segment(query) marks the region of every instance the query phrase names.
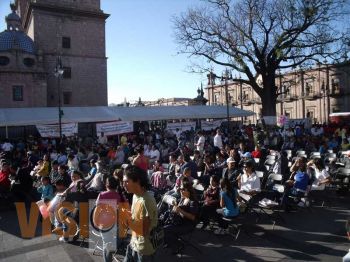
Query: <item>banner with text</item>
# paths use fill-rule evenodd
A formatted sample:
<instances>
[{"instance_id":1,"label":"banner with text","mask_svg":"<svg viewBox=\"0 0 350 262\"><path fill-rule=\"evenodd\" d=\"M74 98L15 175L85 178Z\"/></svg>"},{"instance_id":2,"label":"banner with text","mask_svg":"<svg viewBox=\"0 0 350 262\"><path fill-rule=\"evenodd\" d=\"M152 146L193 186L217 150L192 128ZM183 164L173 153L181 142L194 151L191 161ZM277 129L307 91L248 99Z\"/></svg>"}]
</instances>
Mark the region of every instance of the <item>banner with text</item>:
<instances>
[{"instance_id":1,"label":"banner with text","mask_svg":"<svg viewBox=\"0 0 350 262\"><path fill-rule=\"evenodd\" d=\"M223 120L207 121L202 120L201 123L201 129L207 131L218 128L220 127L222 122L223 122Z\"/></svg>"},{"instance_id":2,"label":"banner with text","mask_svg":"<svg viewBox=\"0 0 350 262\"><path fill-rule=\"evenodd\" d=\"M59 125L55 124L56 125L36 125L36 127L41 136L47 138L58 137L60 136L59 131ZM73 136L78 133L78 123L67 123L61 125L62 131L62 135L66 135L64 136L69 137Z\"/></svg>"},{"instance_id":3,"label":"banner with text","mask_svg":"<svg viewBox=\"0 0 350 262\"><path fill-rule=\"evenodd\" d=\"M180 122L176 123L168 123L166 129L174 133L176 130L177 129L178 129L183 132L184 131L188 131L192 129L192 127L194 131L196 127L196 122Z\"/></svg>"},{"instance_id":4,"label":"banner with text","mask_svg":"<svg viewBox=\"0 0 350 262\"><path fill-rule=\"evenodd\" d=\"M127 133L133 132L133 122L129 121L113 121L115 122L100 123L96 124L96 130L98 137L103 132L105 136L117 135Z\"/></svg>"}]
</instances>

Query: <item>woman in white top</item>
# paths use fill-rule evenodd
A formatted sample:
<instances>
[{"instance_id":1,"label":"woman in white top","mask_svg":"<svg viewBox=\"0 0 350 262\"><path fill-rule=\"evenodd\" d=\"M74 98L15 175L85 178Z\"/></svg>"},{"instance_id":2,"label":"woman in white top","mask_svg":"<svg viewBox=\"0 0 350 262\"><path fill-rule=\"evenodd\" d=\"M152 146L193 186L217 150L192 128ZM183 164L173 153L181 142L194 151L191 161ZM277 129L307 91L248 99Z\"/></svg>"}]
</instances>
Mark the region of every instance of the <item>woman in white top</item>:
<instances>
[{"instance_id":1,"label":"woman in white top","mask_svg":"<svg viewBox=\"0 0 350 262\"><path fill-rule=\"evenodd\" d=\"M250 161L249 161L244 164L244 173L238 176L238 178L237 178L239 190L238 189L239 195L240 197L248 201L249 200L255 195L259 192L261 191L261 186L260 179L256 174L254 171L254 164Z\"/></svg>"},{"instance_id":2,"label":"woman in white top","mask_svg":"<svg viewBox=\"0 0 350 262\"><path fill-rule=\"evenodd\" d=\"M311 187L311 190L323 190L325 189L325 185L330 183L331 181L331 177L330 177L328 172L325 168L321 160L322 159L317 158L312 160L307 163L308 170L309 176L311 172L313 169L314 175L314 180Z\"/></svg>"}]
</instances>

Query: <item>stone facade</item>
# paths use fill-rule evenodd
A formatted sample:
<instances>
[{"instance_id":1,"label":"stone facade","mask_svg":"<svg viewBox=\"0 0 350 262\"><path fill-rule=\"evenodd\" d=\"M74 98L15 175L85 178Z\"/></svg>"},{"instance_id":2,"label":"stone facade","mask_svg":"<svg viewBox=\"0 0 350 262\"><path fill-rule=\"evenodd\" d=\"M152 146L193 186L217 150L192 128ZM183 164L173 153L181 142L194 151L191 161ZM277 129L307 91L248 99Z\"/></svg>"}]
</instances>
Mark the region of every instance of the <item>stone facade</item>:
<instances>
[{"instance_id":1,"label":"stone facade","mask_svg":"<svg viewBox=\"0 0 350 262\"><path fill-rule=\"evenodd\" d=\"M276 108L278 117L283 114L292 119L298 119L305 118L308 112L315 123L327 123L329 114L337 112L350 112L350 61L338 64L317 65L309 70L296 70L283 74L279 74L276 78L276 84L282 94L278 98ZM229 82L228 87L228 91L229 103L234 106L255 112L256 115L245 119L245 123L255 123L261 113L261 100L258 95L254 92L250 86L237 81L238 82ZM206 89L205 87L205 93L210 105L217 104L223 105L226 104L225 86L221 84L211 83L209 79Z\"/></svg>"},{"instance_id":2,"label":"stone facade","mask_svg":"<svg viewBox=\"0 0 350 262\"><path fill-rule=\"evenodd\" d=\"M19 75L13 79L14 84L19 79L27 79L26 86L32 86L32 90L27 88L22 103L14 102L13 105L9 102L5 104L0 101L0 107L53 106L58 106L58 80L54 73L57 57L61 57L62 65L65 71L60 80L62 106L104 106L108 105L107 96L107 63L105 41L105 22L109 15L105 14L100 8L100 0L24 0L16 0L17 12L20 16L23 30L34 42L36 47L35 58L40 61L40 67L32 68L31 73L25 72L20 68L12 68L12 75L0 76L8 82L7 86L11 85L11 78L16 74ZM35 97L38 93L42 94L40 98L40 104ZM35 76L33 71L37 70L40 77ZM1 74L8 70L0 67ZM33 81L29 81L28 75L32 75ZM0 89L6 88L2 81ZM23 72L27 76L20 76ZM38 83L40 78L43 83ZM45 86L45 90L41 89Z\"/></svg>"}]
</instances>

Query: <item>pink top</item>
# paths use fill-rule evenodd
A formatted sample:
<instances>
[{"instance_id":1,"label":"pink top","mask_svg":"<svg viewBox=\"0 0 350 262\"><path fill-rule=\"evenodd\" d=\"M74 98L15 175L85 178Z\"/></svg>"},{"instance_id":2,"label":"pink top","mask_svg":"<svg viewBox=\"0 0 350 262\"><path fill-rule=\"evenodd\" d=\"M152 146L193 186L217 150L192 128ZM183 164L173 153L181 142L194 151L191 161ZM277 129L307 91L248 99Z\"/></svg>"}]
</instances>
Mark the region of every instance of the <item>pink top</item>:
<instances>
[{"instance_id":1,"label":"pink top","mask_svg":"<svg viewBox=\"0 0 350 262\"><path fill-rule=\"evenodd\" d=\"M96 205L97 204L101 202L105 202L102 200L111 201L116 201L117 204L123 201L119 193L114 191L105 191L100 193L96 201Z\"/></svg>"}]
</instances>

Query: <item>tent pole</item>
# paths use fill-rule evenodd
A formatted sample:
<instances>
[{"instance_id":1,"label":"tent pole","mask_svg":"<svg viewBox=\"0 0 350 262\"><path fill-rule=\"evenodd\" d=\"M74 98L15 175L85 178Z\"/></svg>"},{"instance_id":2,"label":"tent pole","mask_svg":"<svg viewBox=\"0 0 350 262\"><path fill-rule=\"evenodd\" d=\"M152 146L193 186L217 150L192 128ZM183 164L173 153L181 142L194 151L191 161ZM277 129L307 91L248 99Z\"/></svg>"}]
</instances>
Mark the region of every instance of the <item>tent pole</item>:
<instances>
[{"instance_id":1,"label":"tent pole","mask_svg":"<svg viewBox=\"0 0 350 262\"><path fill-rule=\"evenodd\" d=\"M8 127L6 124L5 129L5 133L6 139L10 138L8 136Z\"/></svg>"}]
</instances>

